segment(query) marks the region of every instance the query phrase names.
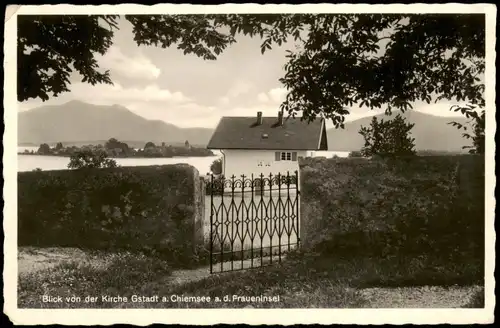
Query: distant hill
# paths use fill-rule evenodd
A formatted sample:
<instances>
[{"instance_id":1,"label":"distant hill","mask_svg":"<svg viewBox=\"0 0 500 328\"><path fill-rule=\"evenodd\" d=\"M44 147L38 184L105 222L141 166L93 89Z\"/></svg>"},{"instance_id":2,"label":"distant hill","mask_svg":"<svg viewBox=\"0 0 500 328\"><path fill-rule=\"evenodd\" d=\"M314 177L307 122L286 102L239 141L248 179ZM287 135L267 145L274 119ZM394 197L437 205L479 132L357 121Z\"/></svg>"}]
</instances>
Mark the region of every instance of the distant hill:
<instances>
[{"instance_id":1,"label":"distant hill","mask_svg":"<svg viewBox=\"0 0 500 328\"><path fill-rule=\"evenodd\" d=\"M462 146L466 145L470 145L470 141L464 138L461 131L447 123L453 121L459 122L464 124L468 121L462 117L443 117L426 114L415 111L407 111L401 115L406 117L407 121L415 124L411 132L412 136L415 140L416 150L425 150L455 152L463 152ZM345 129L330 129L327 131L329 150L342 151L351 151L360 150L364 144L364 139L359 133L361 126L369 126L373 117L366 117L360 119L345 123ZM382 114L376 117L387 120L392 118L402 112L396 111L389 116Z\"/></svg>"},{"instance_id":2,"label":"distant hill","mask_svg":"<svg viewBox=\"0 0 500 328\"><path fill-rule=\"evenodd\" d=\"M165 142L174 146L183 145L187 139L192 146L205 147L212 136L213 129L207 128L181 128L174 125L157 120L148 120L121 106L101 106L89 104L79 101L72 101L66 104L55 106L44 106L19 113L18 124L18 144L38 146L42 143L54 144L61 141L66 146L74 145L79 146L86 144L102 144L111 138L115 138L128 144L132 147L141 148L148 140L157 143ZM453 121L465 123L466 119L462 117L441 117L422 113L415 111L408 111L403 114L409 121L416 124L412 130L412 135L416 140L416 149L421 150L456 152L463 151L461 146L470 144L469 140L464 139L460 130L446 123ZM360 150L364 142L362 136L358 133L361 126L370 126L371 116L345 123L345 129L331 129L327 130L329 151L347 151ZM394 112L391 116L383 115L376 115L380 118L389 119L401 112Z\"/></svg>"},{"instance_id":3,"label":"distant hill","mask_svg":"<svg viewBox=\"0 0 500 328\"><path fill-rule=\"evenodd\" d=\"M192 146L206 146L214 130L207 128L182 128L157 120L148 120L132 112L126 108L118 105L108 106L102 106L90 104L79 101L73 101L60 105L39 107L28 111L20 112L18 118L18 144L34 144L63 142L67 145L97 144L113 138L130 143L130 146L142 147L148 141L159 143L163 142L174 145L183 145L187 139Z\"/></svg>"}]
</instances>

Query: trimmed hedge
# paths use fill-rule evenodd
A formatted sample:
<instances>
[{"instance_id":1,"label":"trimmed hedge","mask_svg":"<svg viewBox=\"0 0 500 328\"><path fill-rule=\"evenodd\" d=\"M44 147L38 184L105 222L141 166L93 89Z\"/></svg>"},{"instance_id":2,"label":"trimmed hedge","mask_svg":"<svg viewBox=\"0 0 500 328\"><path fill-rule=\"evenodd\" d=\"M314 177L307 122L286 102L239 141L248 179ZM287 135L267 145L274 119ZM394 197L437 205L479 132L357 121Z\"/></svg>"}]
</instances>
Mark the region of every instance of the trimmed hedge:
<instances>
[{"instance_id":1,"label":"trimmed hedge","mask_svg":"<svg viewBox=\"0 0 500 328\"><path fill-rule=\"evenodd\" d=\"M188 165L177 165L155 166L32 172L23 172L18 174L18 245L23 246L49 246L95 248L119 248L168 252L171 256L182 257L193 249L195 232L195 192L200 192L196 188L199 184L196 170Z\"/></svg>"},{"instance_id":2,"label":"trimmed hedge","mask_svg":"<svg viewBox=\"0 0 500 328\"><path fill-rule=\"evenodd\" d=\"M301 186L302 243L307 249L324 254L335 254L339 256L375 256L401 258L437 257L449 262L469 263L475 270L474 277L482 279L484 260L484 224L485 220L484 203L484 157L469 155L456 156L440 156L418 157L399 160L333 159L307 159L301 162Z\"/></svg>"}]
</instances>

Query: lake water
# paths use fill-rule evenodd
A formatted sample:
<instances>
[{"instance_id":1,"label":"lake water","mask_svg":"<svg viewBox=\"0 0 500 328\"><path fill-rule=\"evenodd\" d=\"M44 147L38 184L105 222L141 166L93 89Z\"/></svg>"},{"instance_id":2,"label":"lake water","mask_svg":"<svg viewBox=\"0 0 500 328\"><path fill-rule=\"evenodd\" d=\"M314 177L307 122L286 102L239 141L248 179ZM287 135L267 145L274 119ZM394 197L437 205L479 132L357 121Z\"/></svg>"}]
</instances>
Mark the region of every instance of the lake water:
<instances>
[{"instance_id":1,"label":"lake water","mask_svg":"<svg viewBox=\"0 0 500 328\"><path fill-rule=\"evenodd\" d=\"M192 165L200 172L200 176L206 174L209 170L210 165L213 161L222 156L217 153L217 156L201 157L186 157L164 158L119 158L115 159L118 165L123 166L136 166L163 165L186 163ZM38 168L45 170L66 170L69 162L69 157L48 156L34 155L18 155L18 172L31 171ZM334 155L341 157L347 157L348 152L339 152L330 151L326 152L315 152L312 156L320 156L331 157ZM38 147L18 147L18 152L31 151L37 151Z\"/></svg>"}]
</instances>

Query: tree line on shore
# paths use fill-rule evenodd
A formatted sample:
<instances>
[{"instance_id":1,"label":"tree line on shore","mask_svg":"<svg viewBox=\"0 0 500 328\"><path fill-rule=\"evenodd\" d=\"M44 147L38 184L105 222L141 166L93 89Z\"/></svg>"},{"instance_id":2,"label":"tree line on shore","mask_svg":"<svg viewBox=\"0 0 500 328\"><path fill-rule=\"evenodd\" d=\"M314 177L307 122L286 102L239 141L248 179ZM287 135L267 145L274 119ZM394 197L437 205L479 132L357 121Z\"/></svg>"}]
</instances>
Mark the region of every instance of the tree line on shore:
<instances>
[{"instance_id":1,"label":"tree line on shore","mask_svg":"<svg viewBox=\"0 0 500 328\"><path fill-rule=\"evenodd\" d=\"M53 147L46 143L41 144L37 151L24 150L24 154L48 155L59 156L66 156L70 157L82 152L103 153L108 157L119 158L137 157L156 158L166 157L187 156L199 157L208 156L214 156L213 152L205 148L192 147L186 139L185 146L177 146L167 145L163 141L161 145L157 145L150 141L146 143L142 149L135 149L124 142L119 141L115 138L110 138L104 145L100 144L96 145L85 145L80 147L74 146L64 146L60 141Z\"/></svg>"}]
</instances>

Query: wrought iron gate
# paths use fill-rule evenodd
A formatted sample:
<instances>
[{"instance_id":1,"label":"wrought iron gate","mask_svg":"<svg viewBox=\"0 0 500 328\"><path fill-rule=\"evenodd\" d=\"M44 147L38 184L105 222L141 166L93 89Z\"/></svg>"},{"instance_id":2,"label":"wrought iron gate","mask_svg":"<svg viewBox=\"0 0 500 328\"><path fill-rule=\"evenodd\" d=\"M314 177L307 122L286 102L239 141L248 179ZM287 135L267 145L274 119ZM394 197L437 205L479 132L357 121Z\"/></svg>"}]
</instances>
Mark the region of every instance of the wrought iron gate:
<instances>
[{"instance_id":1,"label":"wrought iron gate","mask_svg":"<svg viewBox=\"0 0 500 328\"><path fill-rule=\"evenodd\" d=\"M232 271L265 266L277 261L281 261L285 253L299 246L300 241L299 236L300 221L299 216L299 184L298 174L296 170L293 175L289 174L246 176L226 178L222 177L217 178L212 175L208 184L207 193L210 197L210 273Z\"/></svg>"}]
</instances>

